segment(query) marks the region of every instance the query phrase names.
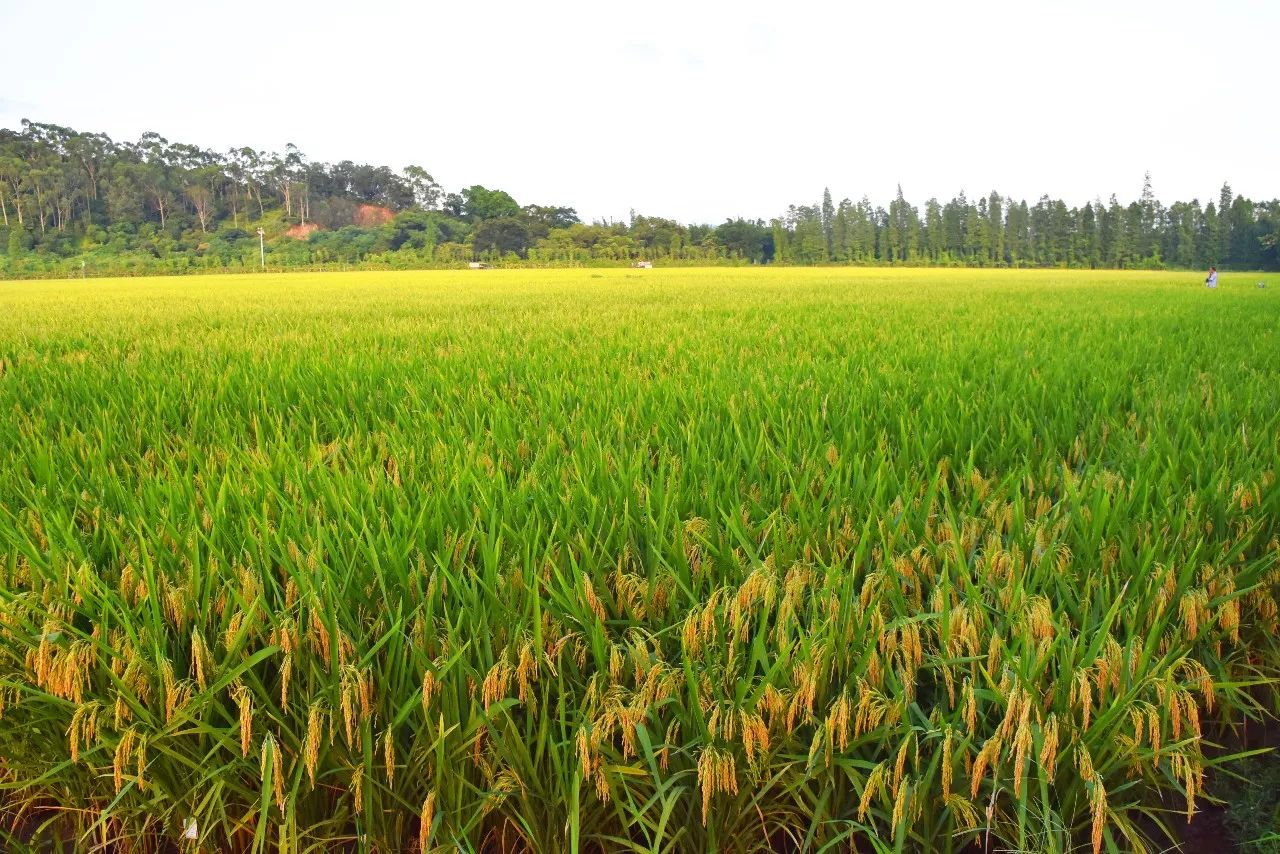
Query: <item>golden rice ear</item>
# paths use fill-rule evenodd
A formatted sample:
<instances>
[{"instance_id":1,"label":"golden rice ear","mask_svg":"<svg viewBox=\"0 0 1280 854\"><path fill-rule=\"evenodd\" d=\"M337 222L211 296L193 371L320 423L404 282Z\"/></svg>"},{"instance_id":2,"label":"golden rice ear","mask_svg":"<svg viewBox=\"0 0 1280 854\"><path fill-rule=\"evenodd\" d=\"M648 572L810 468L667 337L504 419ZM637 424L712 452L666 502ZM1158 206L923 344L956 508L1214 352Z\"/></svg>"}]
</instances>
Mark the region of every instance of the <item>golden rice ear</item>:
<instances>
[{"instance_id":1,"label":"golden rice ear","mask_svg":"<svg viewBox=\"0 0 1280 854\"><path fill-rule=\"evenodd\" d=\"M857 814L858 821L864 821L870 806L876 797L884 792L887 769L883 761L875 766L868 775L864 784Z\"/></svg>"},{"instance_id":2,"label":"golden rice ear","mask_svg":"<svg viewBox=\"0 0 1280 854\"><path fill-rule=\"evenodd\" d=\"M251 742L253 718L253 704L252 695L248 688L242 684L234 684L232 690L238 708L242 756L247 757L249 752Z\"/></svg>"},{"instance_id":3,"label":"golden rice ear","mask_svg":"<svg viewBox=\"0 0 1280 854\"><path fill-rule=\"evenodd\" d=\"M426 852L430 843L435 820L436 806L436 794L434 790L427 795L420 812L420 820L418 846L420 852Z\"/></svg>"},{"instance_id":4,"label":"golden rice ear","mask_svg":"<svg viewBox=\"0 0 1280 854\"><path fill-rule=\"evenodd\" d=\"M1093 854L1100 854L1106 822L1108 808L1107 795L1101 779L1095 777L1090 788L1091 810L1091 837Z\"/></svg>"},{"instance_id":5,"label":"golden rice ear","mask_svg":"<svg viewBox=\"0 0 1280 854\"><path fill-rule=\"evenodd\" d=\"M316 776L324 731L323 724L324 712L319 700L311 705L308 711L306 735L303 750L304 763L311 785L315 786Z\"/></svg>"},{"instance_id":6,"label":"golden rice ear","mask_svg":"<svg viewBox=\"0 0 1280 854\"><path fill-rule=\"evenodd\" d=\"M394 734L393 729L389 727L384 731L383 744L383 759L388 788L394 787L394 783L396 764L397 759L395 745Z\"/></svg>"}]
</instances>

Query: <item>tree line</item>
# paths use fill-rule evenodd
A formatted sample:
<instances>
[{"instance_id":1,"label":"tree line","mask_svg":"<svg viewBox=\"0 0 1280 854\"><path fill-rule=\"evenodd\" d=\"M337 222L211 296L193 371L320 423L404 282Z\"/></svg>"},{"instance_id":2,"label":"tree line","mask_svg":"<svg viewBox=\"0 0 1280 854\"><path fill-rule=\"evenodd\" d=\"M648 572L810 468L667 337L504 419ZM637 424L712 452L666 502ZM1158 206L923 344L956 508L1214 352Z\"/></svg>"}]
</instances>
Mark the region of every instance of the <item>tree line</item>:
<instances>
[{"instance_id":1,"label":"tree line","mask_svg":"<svg viewBox=\"0 0 1280 854\"><path fill-rule=\"evenodd\" d=\"M962 193L946 202L931 197L920 210L905 199L901 187L888 209L874 208L866 197L856 203L846 199L834 206L828 191L819 205L796 207L772 223L776 259L796 263L893 263L933 265L1110 268L1198 268L1213 265L1243 269L1275 269L1278 261L1276 245L1280 219L1280 201L1256 203L1223 186L1217 202L1176 202L1166 207L1155 198L1148 174L1138 199L1123 206L1115 196L1074 208L1043 195L1034 205L993 192L972 202Z\"/></svg>"},{"instance_id":2,"label":"tree line","mask_svg":"<svg viewBox=\"0 0 1280 854\"><path fill-rule=\"evenodd\" d=\"M238 147L221 153L146 132L137 142L118 142L105 135L23 120L20 130L0 129L0 275L133 274L253 269L260 264L257 229L266 233L265 261L272 269L350 266L406 268L461 265L478 260L498 264L589 265L647 260L691 264L884 264L1009 267L1194 268L1280 269L1280 201L1251 201L1224 184L1217 200L1160 203L1147 176L1138 199L1123 205L1115 196L1074 207L1044 195L1033 204L994 192L971 201L963 192L946 201L932 198L919 207L908 202L900 188L886 210L865 197L835 203L828 189L814 205L794 205L773 220L732 219L713 226L633 213L626 222L583 223L572 207L518 203L509 193L476 185L448 192L420 165L395 169L345 160L337 163L312 162L292 143L280 153Z\"/></svg>"}]
</instances>

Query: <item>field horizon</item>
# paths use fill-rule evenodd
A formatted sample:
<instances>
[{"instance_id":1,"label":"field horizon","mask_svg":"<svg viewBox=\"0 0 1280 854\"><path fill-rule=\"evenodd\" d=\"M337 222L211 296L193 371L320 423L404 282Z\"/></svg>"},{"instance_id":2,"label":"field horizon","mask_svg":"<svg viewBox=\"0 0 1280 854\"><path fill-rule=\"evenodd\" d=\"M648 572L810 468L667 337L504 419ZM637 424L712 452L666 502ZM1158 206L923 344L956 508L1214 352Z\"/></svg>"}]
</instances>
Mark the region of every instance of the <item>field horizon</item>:
<instances>
[{"instance_id":1,"label":"field horizon","mask_svg":"<svg viewBox=\"0 0 1280 854\"><path fill-rule=\"evenodd\" d=\"M480 269L427 267L402 269L364 268L310 270L286 268L237 272L189 272L115 276L107 275L0 279L0 288L18 285L91 283L95 284L182 281L242 281L294 277L348 277L377 276L403 278L421 275L429 278L462 276L467 279L481 279L486 276L546 276L567 275L589 279L612 274L630 277L662 277L666 274L702 273L729 276L737 274L784 277L824 275L853 280L882 277L890 280L915 277L966 278L1058 278L1079 283L1111 279L1120 282L1127 280L1196 285L1204 289L1205 273L1201 268L1167 268L1155 270L1102 268L1090 269L1047 267L953 267L905 264L890 265L870 264L862 266L836 263L791 266L784 264L752 265L677 263L639 269L626 262L605 266L593 266L577 264L533 266L491 266ZM1261 279L1270 287L1276 271L1260 270L1221 270L1219 289L1229 283L1252 287Z\"/></svg>"}]
</instances>

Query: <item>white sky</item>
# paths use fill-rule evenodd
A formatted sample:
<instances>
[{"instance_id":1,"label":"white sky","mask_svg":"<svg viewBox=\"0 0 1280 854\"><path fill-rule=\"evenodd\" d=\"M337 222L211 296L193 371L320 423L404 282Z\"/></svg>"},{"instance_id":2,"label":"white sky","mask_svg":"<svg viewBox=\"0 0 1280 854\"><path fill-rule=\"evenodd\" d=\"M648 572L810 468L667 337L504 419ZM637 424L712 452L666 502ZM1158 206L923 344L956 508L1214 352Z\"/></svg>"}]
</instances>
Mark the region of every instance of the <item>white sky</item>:
<instances>
[{"instance_id":1,"label":"white sky","mask_svg":"<svg viewBox=\"0 0 1280 854\"><path fill-rule=\"evenodd\" d=\"M997 191L1033 202L1043 192L1076 204L1115 192L1124 202L1138 196L1146 169L1161 200L1215 198L1224 179L1250 198L1280 197L1280 113L1275 106L1280 5L1276 0L1002 0L998 2L699 2L695 0L527 2L523 0L193 3L85 0L0 0L0 126L16 128L24 117L135 140L145 130L218 150L243 145L274 151L293 141L312 159L423 165L450 191L475 183L508 190L520 203L573 205L584 219L627 217L629 209L693 222L778 215L791 203L814 203L828 184L836 200L863 195L886 207L900 181L910 202Z\"/></svg>"}]
</instances>

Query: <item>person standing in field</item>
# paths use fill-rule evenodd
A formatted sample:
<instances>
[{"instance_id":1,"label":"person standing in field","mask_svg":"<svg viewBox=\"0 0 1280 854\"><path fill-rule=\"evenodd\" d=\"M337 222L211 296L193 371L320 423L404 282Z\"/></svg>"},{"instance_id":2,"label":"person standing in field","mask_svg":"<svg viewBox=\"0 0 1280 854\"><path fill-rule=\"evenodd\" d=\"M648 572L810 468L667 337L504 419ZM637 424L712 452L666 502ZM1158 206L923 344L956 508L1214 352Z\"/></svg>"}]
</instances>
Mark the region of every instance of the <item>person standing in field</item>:
<instances>
[{"instance_id":1,"label":"person standing in field","mask_svg":"<svg viewBox=\"0 0 1280 854\"><path fill-rule=\"evenodd\" d=\"M1206 284L1209 289L1216 289L1218 276L1216 266L1211 266L1209 270L1208 275L1205 281Z\"/></svg>"}]
</instances>

